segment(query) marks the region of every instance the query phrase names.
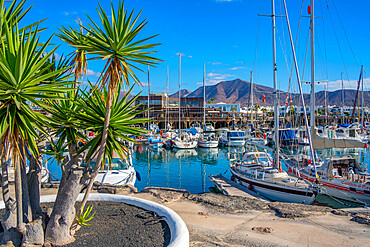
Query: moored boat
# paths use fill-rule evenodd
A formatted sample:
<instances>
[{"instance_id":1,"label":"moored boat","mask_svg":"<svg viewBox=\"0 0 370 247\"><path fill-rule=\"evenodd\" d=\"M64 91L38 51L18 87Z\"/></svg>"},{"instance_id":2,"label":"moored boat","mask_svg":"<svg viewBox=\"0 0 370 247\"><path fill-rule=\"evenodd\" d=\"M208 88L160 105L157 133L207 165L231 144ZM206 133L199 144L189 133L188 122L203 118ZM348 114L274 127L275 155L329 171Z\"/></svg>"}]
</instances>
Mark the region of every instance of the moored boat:
<instances>
[{"instance_id":1,"label":"moored boat","mask_svg":"<svg viewBox=\"0 0 370 247\"><path fill-rule=\"evenodd\" d=\"M218 146L219 142L218 138L215 131L204 131L200 136L198 140L198 145L199 147L208 148L213 148Z\"/></svg>"},{"instance_id":2,"label":"moored boat","mask_svg":"<svg viewBox=\"0 0 370 247\"><path fill-rule=\"evenodd\" d=\"M250 189L271 200L291 203L312 204L317 195L314 185L296 177L289 176L286 172L280 170L274 167L273 161L271 157L268 153L255 151L257 152L248 152L244 153L241 161L237 161L231 164L230 165L230 170L232 174L232 180L233 180Z\"/></svg>"}]
</instances>

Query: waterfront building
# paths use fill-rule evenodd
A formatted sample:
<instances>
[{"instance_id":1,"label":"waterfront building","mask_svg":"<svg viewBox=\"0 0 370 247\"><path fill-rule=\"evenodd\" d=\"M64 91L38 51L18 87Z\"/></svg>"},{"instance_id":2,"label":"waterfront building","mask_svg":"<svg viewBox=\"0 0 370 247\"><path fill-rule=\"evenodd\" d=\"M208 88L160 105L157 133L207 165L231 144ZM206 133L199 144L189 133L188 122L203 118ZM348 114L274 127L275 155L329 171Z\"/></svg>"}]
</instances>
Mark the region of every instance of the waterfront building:
<instances>
[{"instance_id":1,"label":"waterfront building","mask_svg":"<svg viewBox=\"0 0 370 247\"><path fill-rule=\"evenodd\" d=\"M150 117L153 123L157 124L161 130L165 127L165 122L169 122L172 128L178 128L179 110L179 97L170 97L165 93L154 93L150 95ZM234 118L237 118L238 122L246 124L247 119L247 113L240 113L240 104L231 104L219 103L217 104L207 104L205 109L206 121L212 123L214 127L218 128L223 127L230 127ZM203 97L189 97L187 98L181 98L181 105L180 109L181 115L181 128L189 128L193 123L202 123L203 111ZM142 104L138 109L140 110L147 109L148 103L148 95L144 96L140 96L135 100L135 105ZM147 118L148 110L136 116L139 118ZM167 119L166 116L166 111L167 113Z\"/></svg>"}]
</instances>

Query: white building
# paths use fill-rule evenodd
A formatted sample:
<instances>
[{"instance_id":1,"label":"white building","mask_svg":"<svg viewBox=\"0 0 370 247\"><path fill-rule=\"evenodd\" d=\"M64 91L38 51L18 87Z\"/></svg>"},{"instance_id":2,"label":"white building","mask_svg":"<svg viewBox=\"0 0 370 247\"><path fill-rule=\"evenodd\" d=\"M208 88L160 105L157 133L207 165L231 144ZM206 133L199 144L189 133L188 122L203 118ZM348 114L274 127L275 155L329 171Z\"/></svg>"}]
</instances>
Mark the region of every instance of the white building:
<instances>
[{"instance_id":1,"label":"white building","mask_svg":"<svg viewBox=\"0 0 370 247\"><path fill-rule=\"evenodd\" d=\"M221 102L220 103L208 104L206 104L207 109L208 108L221 109L222 112L226 112L233 113L231 112L239 113L240 111L240 104L229 104ZM233 109L234 111L231 110Z\"/></svg>"}]
</instances>

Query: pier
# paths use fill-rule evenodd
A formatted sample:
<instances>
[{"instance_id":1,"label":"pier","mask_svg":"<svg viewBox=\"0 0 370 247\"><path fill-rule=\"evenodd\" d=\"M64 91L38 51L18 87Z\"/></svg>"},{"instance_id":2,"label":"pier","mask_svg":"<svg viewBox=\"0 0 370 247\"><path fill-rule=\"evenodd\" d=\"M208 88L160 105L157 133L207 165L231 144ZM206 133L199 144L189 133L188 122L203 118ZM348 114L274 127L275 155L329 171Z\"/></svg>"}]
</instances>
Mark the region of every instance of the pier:
<instances>
[{"instance_id":1,"label":"pier","mask_svg":"<svg viewBox=\"0 0 370 247\"><path fill-rule=\"evenodd\" d=\"M231 196L236 196L245 197L251 199L257 199L264 202L270 202L269 200L250 190L226 178L220 174L221 175L213 175L209 176L210 180L214 183L217 188L222 191L224 195Z\"/></svg>"}]
</instances>

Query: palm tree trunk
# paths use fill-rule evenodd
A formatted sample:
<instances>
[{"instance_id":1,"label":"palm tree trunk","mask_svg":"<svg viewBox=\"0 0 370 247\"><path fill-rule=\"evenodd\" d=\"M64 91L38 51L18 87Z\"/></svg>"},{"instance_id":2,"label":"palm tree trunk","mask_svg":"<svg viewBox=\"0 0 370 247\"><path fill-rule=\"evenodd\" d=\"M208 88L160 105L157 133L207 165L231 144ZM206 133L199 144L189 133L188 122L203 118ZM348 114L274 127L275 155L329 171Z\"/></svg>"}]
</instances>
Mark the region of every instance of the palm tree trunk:
<instances>
[{"instance_id":1,"label":"palm tree trunk","mask_svg":"<svg viewBox=\"0 0 370 247\"><path fill-rule=\"evenodd\" d=\"M19 157L15 157L15 162L14 166L15 172L15 192L17 204L17 229L21 234L25 233L25 226L23 220L23 214L22 185L21 176L22 171L21 170Z\"/></svg>"},{"instance_id":2,"label":"palm tree trunk","mask_svg":"<svg viewBox=\"0 0 370 247\"><path fill-rule=\"evenodd\" d=\"M83 169L78 165L82 163L85 152L71 159L71 161L65 166L70 166L69 172L66 177L64 186L59 188L58 194L54 205L53 210L46 228L45 235L45 243L55 245L64 245L69 243L74 242L73 231L71 231L71 227L74 221L76 212L75 209L75 203L83 185L81 181L83 177Z\"/></svg>"},{"instance_id":3,"label":"palm tree trunk","mask_svg":"<svg viewBox=\"0 0 370 247\"><path fill-rule=\"evenodd\" d=\"M27 152L27 157L29 161L29 171L27 175L28 189L30 201L31 209L32 209L33 219L43 213L40 205L40 201L41 179L41 173L43 157L44 156L40 155L36 158L31 155Z\"/></svg>"},{"instance_id":4,"label":"palm tree trunk","mask_svg":"<svg viewBox=\"0 0 370 247\"><path fill-rule=\"evenodd\" d=\"M8 169L6 160L5 149L1 150L2 154L1 159L1 170L2 168L1 177L1 183L3 198L3 200L5 204L6 209L11 211L14 212L16 208L16 205L14 199L10 197L9 185L8 174Z\"/></svg>"},{"instance_id":5,"label":"palm tree trunk","mask_svg":"<svg viewBox=\"0 0 370 247\"><path fill-rule=\"evenodd\" d=\"M93 186L94 181L99 172L100 168L100 164L102 163L104 156L106 142L108 135L108 129L110 121L111 110L115 92L117 88L117 84L120 83L119 78L118 72L118 68L120 64L120 60L113 60L110 65L108 69L110 69L112 74L110 80L108 87L108 91L106 103L106 110L105 119L104 123L102 136L101 147L99 151L93 173L91 177L88 185L83 199L79 208L78 213L81 214L87 201L89 195Z\"/></svg>"},{"instance_id":6,"label":"palm tree trunk","mask_svg":"<svg viewBox=\"0 0 370 247\"><path fill-rule=\"evenodd\" d=\"M101 145L97 158L94 169L93 173L90 178L90 180L85 193L79 209L78 211L78 215L80 215L83 211L85 205L87 201L89 195L93 186L94 181L96 176L98 175L102 161L104 157L105 148L106 142L108 135L108 130L110 119L112 103L114 93L115 89L113 90L109 85L108 92L106 106L106 111L104 124L103 129Z\"/></svg>"}]
</instances>

